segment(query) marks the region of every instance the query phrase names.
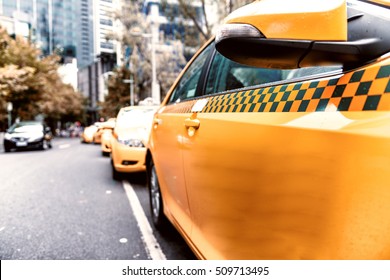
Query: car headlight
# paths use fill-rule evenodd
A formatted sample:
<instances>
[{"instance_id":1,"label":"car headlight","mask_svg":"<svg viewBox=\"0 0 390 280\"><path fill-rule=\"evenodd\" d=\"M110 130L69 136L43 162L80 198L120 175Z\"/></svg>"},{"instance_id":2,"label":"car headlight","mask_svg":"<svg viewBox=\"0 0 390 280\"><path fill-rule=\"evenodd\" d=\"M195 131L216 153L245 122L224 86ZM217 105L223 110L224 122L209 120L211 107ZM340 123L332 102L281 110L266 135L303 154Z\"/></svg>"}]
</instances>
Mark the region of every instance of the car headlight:
<instances>
[{"instance_id":1,"label":"car headlight","mask_svg":"<svg viewBox=\"0 0 390 280\"><path fill-rule=\"evenodd\" d=\"M145 146L141 140L137 139L122 139L118 138L118 142L124 145L131 147L136 147L140 148L145 147Z\"/></svg>"},{"instance_id":2,"label":"car headlight","mask_svg":"<svg viewBox=\"0 0 390 280\"><path fill-rule=\"evenodd\" d=\"M8 133L5 133L4 138L7 140L11 140L12 139L12 135Z\"/></svg>"}]
</instances>

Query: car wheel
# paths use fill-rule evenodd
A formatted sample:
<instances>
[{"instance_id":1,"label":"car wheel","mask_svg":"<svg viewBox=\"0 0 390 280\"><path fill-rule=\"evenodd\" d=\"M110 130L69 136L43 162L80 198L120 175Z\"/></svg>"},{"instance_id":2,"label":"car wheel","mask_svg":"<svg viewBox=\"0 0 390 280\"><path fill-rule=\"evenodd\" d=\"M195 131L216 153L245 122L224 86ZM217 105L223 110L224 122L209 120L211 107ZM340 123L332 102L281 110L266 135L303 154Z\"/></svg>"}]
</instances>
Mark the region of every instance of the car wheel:
<instances>
[{"instance_id":1,"label":"car wheel","mask_svg":"<svg viewBox=\"0 0 390 280\"><path fill-rule=\"evenodd\" d=\"M47 140L43 140L41 144L41 145L40 149L43 150L47 150L49 147L48 141Z\"/></svg>"},{"instance_id":2,"label":"car wheel","mask_svg":"<svg viewBox=\"0 0 390 280\"><path fill-rule=\"evenodd\" d=\"M5 153L9 153L10 151L10 149L5 147L4 146L4 151Z\"/></svg>"},{"instance_id":3,"label":"car wheel","mask_svg":"<svg viewBox=\"0 0 390 280\"><path fill-rule=\"evenodd\" d=\"M150 163L150 167L148 170L148 185L150 202L151 212L152 219L153 223L157 229L162 229L165 225L167 221L163 211L163 204L160 187L158 178L153 160L152 159Z\"/></svg>"},{"instance_id":4,"label":"car wheel","mask_svg":"<svg viewBox=\"0 0 390 280\"><path fill-rule=\"evenodd\" d=\"M115 169L113 161L111 161L112 172L112 176L113 180L119 181L121 178L121 173L119 172Z\"/></svg>"}]
</instances>

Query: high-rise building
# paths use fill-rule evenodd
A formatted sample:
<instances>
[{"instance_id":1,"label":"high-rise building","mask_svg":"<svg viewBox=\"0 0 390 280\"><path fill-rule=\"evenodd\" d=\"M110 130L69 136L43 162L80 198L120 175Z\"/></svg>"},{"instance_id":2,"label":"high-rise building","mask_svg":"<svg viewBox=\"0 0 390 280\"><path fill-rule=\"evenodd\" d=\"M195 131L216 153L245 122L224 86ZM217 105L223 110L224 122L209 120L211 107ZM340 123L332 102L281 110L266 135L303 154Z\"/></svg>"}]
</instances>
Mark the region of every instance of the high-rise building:
<instances>
[{"instance_id":1,"label":"high-rise building","mask_svg":"<svg viewBox=\"0 0 390 280\"><path fill-rule=\"evenodd\" d=\"M95 0L93 5L94 29L94 53L98 56L107 56L115 59L115 54L120 53L119 45L117 41L112 38L113 34L120 32L121 28L122 28L119 22L115 17L116 13L121 10L123 4L123 0Z\"/></svg>"},{"instance_id":2,"label":"high-rise building","mask_svg":"<svg viewBox=\"0 0 390 280\"><path fill-rule=\"evenodd\" d=\"M41 49L43 55L47 55L56 52L60 54L65 58L77 58L77 63L80 68L94 62L94 52L93 21L92 16L93 0L0 0L0 16L11 18L15 23L27 21L30 28L30 34L29 38Z\"/></svg>"},{"instance_id":3,"label":"high-rise building","mask_svg":"<svg viewBox=\"0 0 390 280\"><path fill-rule=\"evenodd\" d=\"M88 122L91 123L98 120L99 108L98 104L103 101L107 92L105 81L105 73L111 72L114 67L121 62L121 49L118 42L112 38L112 35L121 31L121 27L115 15L121 8L123 4L123 0L93 0L93 9L91 15L93 18L94 28L93 32L94 40L94 58L93 62L84 67L81 67L78 72L78 88L88 100L86 109L87 113Z\"/></svg>"}]
</instances>

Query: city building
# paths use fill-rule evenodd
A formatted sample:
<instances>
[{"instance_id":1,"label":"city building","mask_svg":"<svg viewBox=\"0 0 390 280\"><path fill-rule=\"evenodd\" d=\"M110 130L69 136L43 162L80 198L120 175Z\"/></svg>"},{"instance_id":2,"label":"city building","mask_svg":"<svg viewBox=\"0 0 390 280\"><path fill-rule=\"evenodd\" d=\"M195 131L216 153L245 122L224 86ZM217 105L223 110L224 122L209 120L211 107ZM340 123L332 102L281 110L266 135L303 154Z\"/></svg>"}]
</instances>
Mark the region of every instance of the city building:
<instances>
[{"instance_id":1,"label":"city building","mask_svg":"<svg viewBox=\"0 0 390 280\"><path fill-rule=\"evenodd\" d=\"M95 55L100 57L104 56L113 60L115 60L118 65L121 58L121 47L119 43L111 37L112 35L120 32L122 28L120 22L115 17L116 13L121 10L123 4L123 0L95 0L93 7L94 31L94 51Z\"/></svg>"},{"instance_id":2,"label":"city building","mask_svg":"<svg viewBox=\"0 0 390 280\"><path fill-rule=\"evenodd\" d=\"M115 18L115 13L121 10L124 0L94 0L91 15L93 19L94 27L92 32L94 40L93 50L94 58L89 64L79 69L78 74L78 88L88 100L87 111L88 122L91 123L98 120L99 110L99 102L103 102L106 93L105 82L106 72L111 72L113 68L121 63L122 59L122 55L121 46L119 42L113 39L111 35L123 31L120 22Z\"/></svg>"},{"instance_id":3,"label":"city building","mask_svg":"<svg viewBox=\"0 0 390 280\"><path fill-rule=\"evenodd\" d=\"M117 46L113 40L108 39L108 34L116 32L117 24L113 13L119 9L123 0L0 0L0 25L6 28L9 34L23 36L40 48L43 56L56 53L61 56L63 66L59 69L65 82L70 82L73 86L77 84L77 88L88 100L87 110L93 122L96 116L98 102L104 100L104 83L102 74L113 69L120 57L116 55L117 51Z\"/></svg>"},{"instance_id":4,"label":"city building","mask_svg":"<svg viewBox=\"0 0 390 280\"><path fill-rule=\"evenodd\" d=\"M194 20L184 17L180 8L180 4L178 0L144 0L141 9L142 13L146 15L147 21L150 21L153 16L153 7L158 7L158 20L157 20L159 32L163 34L164 39L165 43L170 41L181 40L184 45L185 56L187 60L189 60L201 44L200 35L194 26ZM205 28L205 20L203 16L201 1L192 1L191 4L194 13L193 16L201 27ZM206 10L210 8L210 5L206 2L207 8ZM189 37L189 33L191 33ZM186 36L187 40L185 40ZM191 40L187 39L191 38Z\"/></svg>"},{"instance_id":5,"label":"city building","mask_svg":"<svg viewBox=\"0 0 390 280\"><path fill-rule=\"evenodd\" d=\"M51 54L54 52L59 54L64 58L77 58L77 63L78 67L86 66L94 61L94 47L92 9L92 4L93 0L0 0L0 16L3 18L3 22L6 22L5 18L14 23L14 30L15 34L20 34L22 27L22 35L26 35L26 23L28 27L29 38L37 47L41 49L43 56ZM7 29L12 32L12 27Z\"/></svg>"}]
</instances>

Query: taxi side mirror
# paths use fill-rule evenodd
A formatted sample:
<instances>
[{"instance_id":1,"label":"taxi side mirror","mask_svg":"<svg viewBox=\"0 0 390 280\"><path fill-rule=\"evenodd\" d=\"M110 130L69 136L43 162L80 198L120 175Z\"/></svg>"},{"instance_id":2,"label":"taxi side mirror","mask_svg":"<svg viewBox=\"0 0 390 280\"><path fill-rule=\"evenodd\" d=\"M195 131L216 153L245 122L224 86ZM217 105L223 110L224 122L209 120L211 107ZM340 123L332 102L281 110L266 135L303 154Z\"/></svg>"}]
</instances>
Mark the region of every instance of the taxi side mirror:
<instances>
[{"instance_id":1,"label":"taxi side mirror","mask_svg":"<svg viewBox=\"0 0 390 280\"><path fill-rule=\"evenodd\" d=\"M324 65L342 65L346 67L353 66L373 59L388 52L390 44L389 19L378 16L375 12L367 11L362 5L375 6L366 3L346 2L346 0L297 0L293 1L275 0L261 0L240 8L227 17L224 24L217 33L216 40L216 49L224 56L236 62L256 67L275 68L295 68Z\"/></svg>"}]
</instances>

